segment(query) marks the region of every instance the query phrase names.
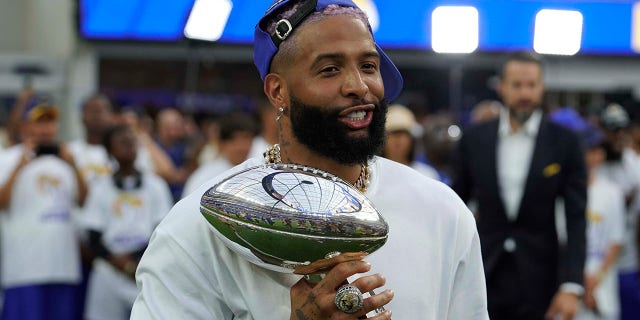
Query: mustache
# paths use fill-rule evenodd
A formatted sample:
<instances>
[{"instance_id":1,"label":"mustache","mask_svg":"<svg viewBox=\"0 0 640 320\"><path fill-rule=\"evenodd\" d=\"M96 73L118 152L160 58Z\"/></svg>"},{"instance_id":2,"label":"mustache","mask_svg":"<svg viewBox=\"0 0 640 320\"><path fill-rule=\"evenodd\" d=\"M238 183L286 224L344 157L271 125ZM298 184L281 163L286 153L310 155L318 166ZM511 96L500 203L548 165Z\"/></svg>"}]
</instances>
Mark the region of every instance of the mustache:
<instances>
[{"instance_id":1,"label":"mustache","mask_svg":"<svg viewBox=\"0 0 640 320\"><path fill-rule=\"evenodd\" d=\"M373 101L361 99L362 100L358 100L354 101L348 105L344 106L331 107L330 109L330 113L333 114L337 115L344 110L349 108L358 106L363 105L368 105L370 104L374 106L374 110L372 111L377 111L381 110L382 104L383 106L384 101Z\"/></svg>"}]
</instances>

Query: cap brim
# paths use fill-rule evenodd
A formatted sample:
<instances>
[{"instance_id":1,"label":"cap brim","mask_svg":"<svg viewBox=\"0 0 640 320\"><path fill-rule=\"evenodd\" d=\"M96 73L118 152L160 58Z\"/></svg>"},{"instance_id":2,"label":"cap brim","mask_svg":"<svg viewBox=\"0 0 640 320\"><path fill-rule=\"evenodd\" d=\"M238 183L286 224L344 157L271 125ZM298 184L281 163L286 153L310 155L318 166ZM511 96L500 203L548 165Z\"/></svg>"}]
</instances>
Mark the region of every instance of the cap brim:
<instances>
[{"instance_id":1,"label":"cap brim","mask_svg":"<svg viewBox=\"0 0 640 320\"><path fill-rule=\"evenodd\" d=\"M59 115L59 111L55 108L51 107L36 107L28 113L28 115L26 119L26 121L32 122L40 120L46 118L54 120L58 119Z\"/></svg>"},{"instance_id":2,"label":"cap brim","mask_svg":"<svg viewBox=\"0 0 640 320\"><path fill-rule=\"evenodd\" d=\"M383 50L379 46L377 43L375 45L377 50L380 55L380 70L384 85L385 98L390 102L395 100L400 94L402 90L403 86L403 80L402 76L397 68Z\"/></svg>"}]
</instances>

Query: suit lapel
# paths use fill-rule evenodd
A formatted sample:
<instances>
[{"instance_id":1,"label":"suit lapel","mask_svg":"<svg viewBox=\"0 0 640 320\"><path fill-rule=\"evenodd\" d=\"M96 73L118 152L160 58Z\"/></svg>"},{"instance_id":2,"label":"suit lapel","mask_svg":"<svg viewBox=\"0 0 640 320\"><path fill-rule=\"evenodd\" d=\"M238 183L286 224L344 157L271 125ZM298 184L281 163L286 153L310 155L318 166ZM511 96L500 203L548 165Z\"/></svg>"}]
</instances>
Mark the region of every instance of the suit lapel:
<instances>
[{"instance_id":1,"label":"suit lapel","mask_svg":"<svg viewBox=\"0 0 640 320\"><path fill-rule=\"evenodd\" d=\"M522 215L522 208L525 208L530 195L535 193L534 186L539 185L537 181L540 179L544 166L547 162L547 157L549 153L547 140L548 136L548 131L546 128L546 121L543 117L537 135L531 161L522 197L519 205L517 219L519 219Z\"/></svg>"}]
</instances>

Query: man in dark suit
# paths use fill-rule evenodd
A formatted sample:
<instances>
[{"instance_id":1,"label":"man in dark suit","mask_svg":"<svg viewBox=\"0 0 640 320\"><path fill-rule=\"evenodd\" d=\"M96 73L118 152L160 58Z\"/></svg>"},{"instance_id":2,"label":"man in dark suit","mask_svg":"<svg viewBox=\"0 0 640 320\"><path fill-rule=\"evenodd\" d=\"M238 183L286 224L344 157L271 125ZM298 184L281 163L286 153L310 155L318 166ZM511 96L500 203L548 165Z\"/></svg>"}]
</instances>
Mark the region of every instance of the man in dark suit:
<instances>
[{"instance_id":1,"label":"man in dark suit","mask_svg":"<svg viewBox=\"0 0 640 320\"><path fill-rule=\"evenodd\" d=\"M541 107L544 91L542 64L538 55L526 52L517 52L508 56L503 65L497 90L504 103L500 118L469 128L460 140L453 187L464 201L474 200L477 205L476 216L480 237L487 284L490 319L573 319L583 289L582 285L585 250L586 171L579 139L574 133L545 119ZM559 198L564 200L567 242L559 244L555 219L556 202Z\"/></svg>"}]
</instances>

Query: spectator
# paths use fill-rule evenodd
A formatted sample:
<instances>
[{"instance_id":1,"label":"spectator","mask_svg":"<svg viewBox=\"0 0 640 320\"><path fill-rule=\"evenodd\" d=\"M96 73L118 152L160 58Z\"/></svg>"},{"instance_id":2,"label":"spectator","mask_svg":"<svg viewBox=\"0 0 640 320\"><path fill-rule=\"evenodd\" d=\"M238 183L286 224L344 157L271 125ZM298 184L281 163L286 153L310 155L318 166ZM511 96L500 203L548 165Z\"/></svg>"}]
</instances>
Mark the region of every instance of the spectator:
<instances>
[{"instance_id":1,"label":"spectator","mask_svg":"<svg viewBox=\"0 0 640 320\"><path fill-rule=\"evenodd\" d=\"M620 302L618 288L618 272L617 261L624 242L625 224L625 204L623 192L617 185L606 177L598 174L597 170L605 161L606 155L603 145L604 138L601 131L589 125L582 134L586 149L586 162L589 173L588 202L587 209L587 244L587 258L585 268L585 282L584 307L576 319L620 319Z\"/></svg>"},{"instance_id":2,"label":"spectator","mask_svg":"<svg viewBox=\"0 0 640 320\"><path fill-rule=\"evenodd\" d=\"M83 204L87 191L85 181L67 146L57 144L55 140L58 129L59 111L52 104L33 98L24 107L22 115L22 143L9 148L0 158L0 208L3 212L0 235L2 272L1 276L4 295L2 319L75 319L76 305L76 286L80 280L80 260L78 244L71 217L71 211L75 202L79 207Z\"/></svg>"},{"instance_id":3,"label":"spectator","mask_svg":"<svg viewBox=\"0 0 640 320\"><path fill-rule=\"evenodd\" d=\"M415 136L421 134L417 131L421 129L415 120L414 114L409 109L404 106L396 104L389 107L385 128L386 132L386 139L382 155L384 157L411 167L424 175L437 180L439 179L439 175L436 169L415 159L416 144L416 140Z\"/></svg>"},{"instance_id":4,"label":"spectator","mask_svg":"<svg viewBox=\"0 0 640 320\"><path fill-rule=\"evenodd\" d=\"M129 314L137 293L134 278L135 269L155 227L169 210L172 203L172 199L167 183L153 173L137 171L134 164L137 152L137 141L134 133L128 126L120 125L111 128L104 136L104 147L117 163L117 171L107 177L103 177L95 181L85 207L84 226L89 232L89 242L93 254L98 257L94 262L89 281L86 303L85 319L129 319Z\"/></svg>"},{"instance_id":5,"label":"spectator","mask_svg":"<svg viewBox=\"0 0 640 320\"><path fill-rule=\"evenodd\" d=\"M183 197L191 193L204 183L214 177L246 160L253 143L256 132L255 124L252 118L247 115L239 113L233 113L220 118L219 151L217 158L210 162L203 165L193 172L187 181L185 185Z\"/></svg>"},{"instance_id":6,"label":"spectator","mask_svg":"<svg viewBox=\"0 0 640 320\"><path fill-rule=\"evenodd\" d=\"M185 121L183 115L175 109L162 109L157 115L156 122L156 140L158 144L165 152L172 161L174 168L174 172L170 175L167 178L174 200L175 201L179 200L183 190L185 183L192 171L187 167L187 154L189 146L185 141Z\"/></svg>"},{"instance_id":7,"label":"spectator","mask_svg":"<svg viewBox=\"0 0 640 320\"><path fill-rule=\"evenodd\" d=\"M619 282L621 310L619 317L623 320L640 318L640 273L638 267L637 249L635 239L636 225L640 208L640 198L638 194L640 190L640 162L635 161L631 155L633 151L629 148L627 132L630 121L628 114L620 105L614 103L609 105L600 113L599 122L605 134L605 141L604 146L606 153L606 161L599 169L599 173L608 178L619 186L625 195L626 213L624 244L619 261Z\"/></svg>"},{"instance_id":8,"label":"spectator","mask_svg":"<svg viewBox=\"0 0 640 320\"><path fill-rule=\"evenodd\" d=\"M586 242L585 238L586 178L586 172L583 154L578 137L574 132L544 118L541 108L544 89L542 63L537 55L527 52L510 53L503 64L497 89L504 105L499 118L472 127L465 131L459 143L454 190L466 201L474 200L477 205L477 219L487 283L489 311L491 319L543 319L557 316L561 319L572 319L577 311L579 298L584 292L583 283ZM560 247L555 222L555 207L557 198L564 199L567 230L567 247Z\"/></svg>"}]
</instances>

